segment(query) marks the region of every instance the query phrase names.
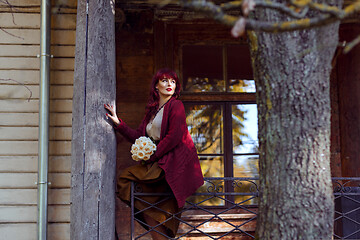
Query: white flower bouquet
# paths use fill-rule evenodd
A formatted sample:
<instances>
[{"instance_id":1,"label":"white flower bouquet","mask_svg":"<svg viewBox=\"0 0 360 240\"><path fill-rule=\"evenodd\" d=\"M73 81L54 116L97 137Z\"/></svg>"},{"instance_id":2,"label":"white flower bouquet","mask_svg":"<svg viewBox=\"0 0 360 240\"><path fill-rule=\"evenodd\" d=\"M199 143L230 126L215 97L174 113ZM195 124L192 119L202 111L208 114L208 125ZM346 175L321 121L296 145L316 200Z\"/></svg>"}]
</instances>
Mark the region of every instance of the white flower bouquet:
<instances>
[{"instance_id":1,"label":"white flower bouquet","mask_svg":"<svg viewBox=\"0 0 360 240\"><path fill-rule=\"evenodd\" d=\"M151 156L156 150L156 146L152 140L150 138L142 136L143 137L137 138L135 142L131 147L132 160L138 161L145 160L143 161L149 160Z\"/></svg>"}]
</instances>

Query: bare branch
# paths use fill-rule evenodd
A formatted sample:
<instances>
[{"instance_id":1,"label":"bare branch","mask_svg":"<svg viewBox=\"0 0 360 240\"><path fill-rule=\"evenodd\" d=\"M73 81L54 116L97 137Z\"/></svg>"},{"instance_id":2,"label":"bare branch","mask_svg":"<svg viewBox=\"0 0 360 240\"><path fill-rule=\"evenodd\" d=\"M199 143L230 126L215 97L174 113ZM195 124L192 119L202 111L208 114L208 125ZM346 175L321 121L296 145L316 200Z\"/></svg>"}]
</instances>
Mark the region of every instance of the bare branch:
<instances>
[{"instance_id":1,"label":"bare branch","mask_svg":"<svg viewBox=\"0 0 360 240\"><path fill-rule=\"evenodd\" d=\"M304 8L295 9L290 8L280 3L271 2L257 1L256 2L256 7L259 7L273 9L286 14L292 17L300 19L300 18L304 18L305 16L308 12L309 7L308 6L302 7ZM295 10L299 10L301 9L301 12L299 13Z\"/></svg>"},{"instance_id":2,"label":"bare branch","mask_svg":"<svg viewBox=\"0 0 360 240\"><path fill-rule=\"evenodd\" d=\"M345 45L343 53L344 52L345 54L352 50L352 47L353 49L356 45L360 43L360 35L358 36L349 43Z\"/></svg>"},{"instance_id":3,"label":"bare branch","mask_svg":"<svg viewBox=\"0 0 360 240\"><path fill-rule=\"evenodd\" d=\"M12 20L14 25L18 25L15 22L14 11L15 7L11 4L10 4L8 0L0 0L0 3L4 3L2 4L9 6L10 10L11 8ZM0 30L11 36L24 40L25 39L19 36L17 36L7 31L3 28L0 27Z\"/></svg>"},{"instance_id":4,"label":"bare branch","mask_svg":"<svg viewBox=\"0 0 360 240\"><path fill-rule=\"evenodd\" d=\"M25 39L21 37L13 34L9 32L2 28L0 28L0 30L11 36L24 40Z\"/></svg>"},{"instance_id":5,"label":"bare branch","mask_svg":"<svg viewBox=\"0 0 360 240\"><path fill-rule=\"evenodd\" d=\"M193 0L195 1L187 0L181 0L183 7L192 9L193 10L197 11L202 12L209 15L216 20L224 24L229 26L233 26L237 20L239 18L224 13L222 9L218 6L211 2L204 1L200 0Z\"/></svg>"},{"instance_id":6,"label":"bare branch","mask_svg":"<svg viewBox=\"0 0 360 240\"><path fill-rule=\"evenodd\" d=\"M327 5L319 6L321 5L310 4L310 0L305 1L293 1L294 5L305 8L307 5L311 5L313 9L321 9L321 13L317 16L312 18L303 18L291 21L277 22L267 22L246 18L246 30L258 30L268 32L281 32L299 30L321 26L335 22L349 17L355 13L360 12L360 0L358 0L344 9L336 12L333 7ZM197 1L189 1L183 0L182 2L184 7L190 8L194 10L203 12L211 16L216 20L228 26L234 26L237 20L234 16L224 13L222 8L210 2L195 0ZM269 2L269 6L271 5L278 10L285 9L285 7L280 7ZM239 1L235 1L231 4L236 5L240 4ZM228 9L230 5L221 5L223 6L227 6ZM327 11L327 15L323 13Z\"/></svg>"},{"instance_id":7,"label":"bare branch","mask_svg":"<svg viewBox=\"0 0 360 240\"><path fill-rule=\"evenodd\" d=\"M14 11L15 7L11 4L10 4L8 0L0 0L0 3L4 3L3 4L8 6L11 10L12 18L12 22L13 20L14 25L18 25L15 23Z\"/></svg>"},{"instance_id":8,"label":"bare branch","mask_svg":"<svg viewBox=\"0 0 360 240\"><path fill-rule=\"evenodd\" d=\"M231 1L229 2L220 4L220 7L224 10L229 10L234 9L241 8L242 2L244 1Z\"/></svg>"},{"instance_id":9,"label":"bare branch","mask_svg":"<svg viewBox=\"0 0 360 240\"><path fill-rule=\"evenodd\" d=\"M32 92L29 87L25 85L25 84L13 79L4 79L0 78L0 81L12 81L24 87L29 91L30 95L27 100L29 101L27 102L29 102L32 96Z\"/></svg>"},{"instance_id":10,"label":"bare branch","mask_svg":"<svg viewBox=\"0 0 360 240\"><path fill-rule=\"evenodd\" d=\"M299 13L294 9L288 7L283 4L274 2L266 1L255 1L255 3L256 7L267 8L277 10L295 18L304 18L307 13L309 8L307 6L300 8L303 10ZM224 3L220 5L221 9L226 11L232 9L241 8L243 1L231 1L233 2Z\"/></svg>"},{"instance_id":11,"label":"bare branch","mask_svg":"<svg viewBox=\"0 0 360 240\"><path fill-rule=\"evenodd\" d=\"M320 4L312 2L309 2L308 6L312 9L322 13L330 14L334 16L339 19L343 18L345 14L346 14L344 10L341 9L336 6L330 6L326 4Z\"/></svg>"}]
</instances>

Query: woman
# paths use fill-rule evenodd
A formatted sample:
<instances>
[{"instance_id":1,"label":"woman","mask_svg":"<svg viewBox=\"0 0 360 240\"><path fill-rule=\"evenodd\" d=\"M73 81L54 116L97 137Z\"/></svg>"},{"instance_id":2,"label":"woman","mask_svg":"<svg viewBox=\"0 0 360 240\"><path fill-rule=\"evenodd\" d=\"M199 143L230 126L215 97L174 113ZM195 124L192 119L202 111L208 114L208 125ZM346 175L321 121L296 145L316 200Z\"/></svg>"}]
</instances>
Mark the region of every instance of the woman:
<instances>
[{"instance_id":1,"label":"woman","mask_svg":"<svg viewBox=\"0 0 360 240\"><path fill-rule=\"evenodd\" d=\"M149 136L157 145L155 153L143 164L139 164L125 169L118 179L117 183L118 191L118 197L128 204L130 200L130 185L131 181L135 181L141 187L143 192L172 192L175 197L167 200L163 200L160 205L155 205L162 210L153 208L143 211L140 216L140 220L144 221L151 227L168 220L155 230L161 232L170 237L175 237L179 225L179 221L171 216L179 211L184 205L186 198L194 193L203 183L203 177L196 149L187 128L185 112L184 107L181 101L177 100L180 92L180 83L175 72L168 69L161 69L154 76L152 81L149 101L146 108L146 113L144 118L138 129L134 130L130 128L121 120L116 115L114 108L107 103L104 107L111 113L106 115L112 120L116 130L120 132L128 141L134 143L136 139L142 136ZM142 201L135 201L135 210L140 211L149 206ZM149 202L154 203L160 201L162 197L148 197L143 199ZM167 239L161 234L151 231L152 239ZM146 228L148 226L141 224Z\"/></svg>"}]
</instances>

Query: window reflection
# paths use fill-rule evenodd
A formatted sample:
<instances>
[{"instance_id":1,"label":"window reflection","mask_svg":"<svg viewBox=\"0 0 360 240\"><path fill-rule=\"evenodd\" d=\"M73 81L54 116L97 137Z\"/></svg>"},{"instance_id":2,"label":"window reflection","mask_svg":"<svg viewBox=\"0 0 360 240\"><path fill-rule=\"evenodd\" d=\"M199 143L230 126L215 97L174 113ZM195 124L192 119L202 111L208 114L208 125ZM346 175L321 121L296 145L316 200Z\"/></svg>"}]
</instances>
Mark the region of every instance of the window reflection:
<instances>
[{"instance_id":1,"label":"window reflection","mask_svg":"<svg viewBox=\"0 0 360 240\"><path fill-rule=\"evenodd\" d=\"M223 152L223 145L222 147L223 139L222 120L223 118L222 113L222 109L221 105L185 105L185 109L187 117L186 122L187 120L188 129L193 139L195 145L199 154L218 154Z\"/></svg>"},{"instance_id":2,"label":"window reflection","mask_svg":"<svg viewBox=\"0 0 360 240\"><path fill-rule=\"evenodd\" d=\"M223 92L225 89L225 82L221 79L211 78L205 77L207 78L192 77L188 77L184 89L184 91L193 92Z\"/></svg>"},{"instance_id":3,"label":"window reflection","mask_svg":"<svg viewBox=\"0 0 360 240\"><path fill-rule=\"evenodd\" d=\"M258 177L259 175L258 159L258 155L244 155L242 156L234 156L234 177Z\"/></svg>"},{"instance_id":4,"label":"window reflection","mask_svg":"<svg viewBox=\"0 0 360 240\"><path fill-rule=\"evenodd\" d=\"M190 99L184 104L187 117L188 128L198 152L204 177L258 177L257 106L253 97L256 90L251 67L250 53L247 44L239 44L203 45L182 45L180 54L183 85L183 90ZM246 204L253 204L251 193L251 188L257 187L246 181L238 185L219 181L216 186L220 192L231 189L237 192L250 193L247 195L222 197ZM201 205L208 206L224 206L226 201L216 198L207 198L203 196L193 196L188 200L196 202L203 201ZM206 182L197 192L208 192L213 185L209 186ZM217 96L215 100L210 99L212 95ZM243 98L231 98L236 95ZM203 93L217 93L215 94L201 94Z\"/></svg>"},{"instance_id":5,"label":"window reflection","mask_svg":"<svg viewBox=\"0 0 360 240\"><path fill-rule=\"evenodd\" d=\"M258 139L257 132L258 134L257 115L257 108L256 104L238 104L236 105L232 105L232 109L233 129L232 127L233 135L233 167L234 177L258 177Z\"/></svg>"},{"instance_id":6,"label":"window reflection","mask_svg":"<svg viewBox=\"0 0 360 240\"><path fill-rule=\"evenodd\" d=\"M230 79L229 82L229 91L232 92L238 92L255 93L256 91L255 85L255 81L253 80L235 79Z\"/></svg>"},{"instance_id":7,"label":"window reflection","mask_svg":"<svg viewBox=\"0 0 360 240\"><path fill-rule=\"evenodd\" d=\"M258 130L257 119L257 108L256 104L240 104L232 106L232 113L233 151L235 154L248 153L258 153L258 139L257 134Z\"/></svg>"}]
</instances>

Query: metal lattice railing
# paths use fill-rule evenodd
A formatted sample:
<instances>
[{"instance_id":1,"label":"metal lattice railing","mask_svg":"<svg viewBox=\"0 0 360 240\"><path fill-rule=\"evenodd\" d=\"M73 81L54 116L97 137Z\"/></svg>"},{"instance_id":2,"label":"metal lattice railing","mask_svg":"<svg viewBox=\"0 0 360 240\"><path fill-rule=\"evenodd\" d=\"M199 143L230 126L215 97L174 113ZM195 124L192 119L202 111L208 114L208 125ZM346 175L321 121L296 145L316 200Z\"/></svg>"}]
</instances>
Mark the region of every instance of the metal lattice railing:
<instances>
[{"instance_id":1,"label":"metal lattice railing","mask_svg":"<svg viewBox=\"0 0 360 240\"><path fill-rule=\"evenodd\" d=\"M334 230L334 239L360 239L360 178L333 178L333 184L335 203Z\"/></svg>"},{"instance_id":2,"label":"metal lattice railing","mask_svg":"<svg viewBox=\"0 0 360 240\"><path fill-rule=\"evenodd\" d=\"M158 205L174 196L170 193L144 193L136 183L132 183L131 198L131 239L150 239L150 232L154 231L165 236L170 239L169 237L158 231L157 227L173 218L180 222L179 228L177 236L171 239L189 239L193 237L206 237L209 239L230 239L234 238L244 240L254 239L257 214L258 195L259 191L258 186L258 178L205 178L205 183L197 192L187 199L185 206L178 213L174 214L169 213L160 208ZM333 178L333 184L335 203L334 232L334 239L360 239L360 178ZM152 208L156 209L171 216L171 217L155 226L150 226L144 221L139 218L142 212ZM148 196L163 196L159 202L151 203L145 200ZM147 207L137 212L134 207L134 201L140 201ZM149 229L140 231L135 231L135 220Z\"/></svg>"}]
</instances>

